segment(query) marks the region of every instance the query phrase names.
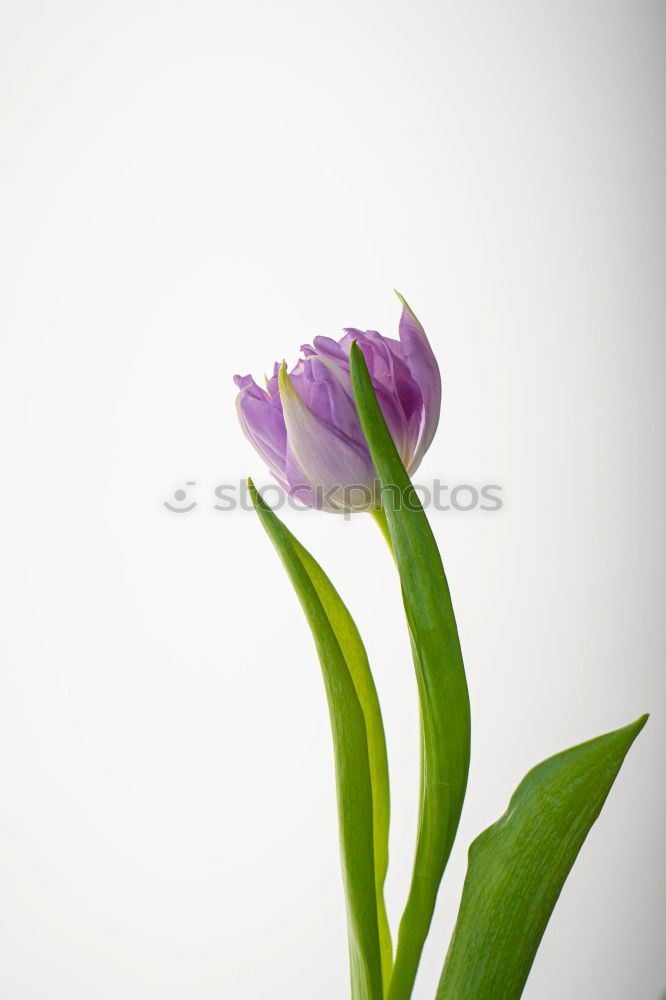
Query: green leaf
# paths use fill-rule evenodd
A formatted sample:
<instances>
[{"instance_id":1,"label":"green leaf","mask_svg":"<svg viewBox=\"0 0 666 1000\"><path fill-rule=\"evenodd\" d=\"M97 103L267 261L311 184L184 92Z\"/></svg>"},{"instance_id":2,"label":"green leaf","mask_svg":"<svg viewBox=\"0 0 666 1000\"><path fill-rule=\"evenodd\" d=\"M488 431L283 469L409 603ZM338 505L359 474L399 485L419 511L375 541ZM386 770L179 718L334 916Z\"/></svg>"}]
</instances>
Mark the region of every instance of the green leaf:
<instances>
[{"instance_id":1,"label":"green leaf","mask_svg":"<svg viewBox=\"0 0 666 1000\"><path fill-rule=\"evenodd\" d=\"M468 867L459 914L435 1000L516 1000L520 997L540 942L563 885L589 831L598 816L628 750L647 720L645 715L632 724L551 757L530 771L515 791L506 813L474 841L470 848Z\"/></svg>"},{"instance_id":2,"label":"green leaf","mask_svg":"<svg viewBox=\"0 0 666 1000\"><path fill-rule=\"evenodd\" d=\"M417 495L407 475L381 413L360 347L354 343L350 355L352 384L359 417L381 485L388 533L400 576L417 677L422 733L420 810L416 850L411 887L399 931L394 969L388 993L389 1000L406 1000L410 996L435 905L438 890L456 833L465 793L469 767L470 729L469 700L457 629L448 586L437 545Z\"/></svg>"},{"instance_id":3,"label":"green leaf","mask_svg":"<svg viewBox=\"0 0 666 1000\"><path fill-rule=\"evenodd\" d=\"M387 760L383 726L376 691L362 642L351 617L329 580L316 562L269 508L249 480L250 495L256 510L290 577L311 628L323 672L333 735L343 876L347 903L353 1000L382 1000L384 975L387 981L391 968L391 943L383 896L383 887L388 860L389 793Z\"/></svg>"},{"instance_id":4,"label":"green leaf","mask_svg":"<svg viewBox=\"0 0 666 1000\"><path fill-rule=\"evenodd\" d=\"M388 984L392 970L392 944L383 891L388 867L390 802L388 763L384 727L377 693L364 645L352 617L325 573L310 554L290 532L285 528L319 598L335 634L348 667L364 716L367 735L373 806L373 832L377 909L384 985Z\"/></svg>"}]
</instances>

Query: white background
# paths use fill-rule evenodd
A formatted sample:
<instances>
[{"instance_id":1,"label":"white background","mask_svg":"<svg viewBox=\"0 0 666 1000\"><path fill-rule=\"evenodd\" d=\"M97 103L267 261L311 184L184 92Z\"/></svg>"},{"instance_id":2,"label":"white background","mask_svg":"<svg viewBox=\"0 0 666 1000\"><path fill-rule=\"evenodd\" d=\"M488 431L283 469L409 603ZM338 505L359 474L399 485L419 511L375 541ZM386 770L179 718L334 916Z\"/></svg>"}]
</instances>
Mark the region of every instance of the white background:
<instances>
[{"instance_id":1,"label":"white background","mask_svg":"<svg viewBox=\"0 0 666 1000\"><path fill-rule=\"evenodd\" d=\"M2 428L0 779L0 996L5 1000L265 1000L339 1000L349 994L328 715L311 639L278 560L252 513L214 511L213 488L248 474L269 479L235 423L233 373L261 373L319 333L335 336L347 324L395 335L399 309L391 288L402 290L427 328L441 365L445 391L441 428L417 478L503 486L503 511L432 514L457 608L473 703L473 760L468 801L416 989L416 1000L432 1000L458 902L468 841L502 812L518 780L540 758L652 711L556 908L525 992L526 1000L657 1000L666 985L663 957L664 563L664 4L646 1L474 2L96 2L2 0L2 202L0 424ZM418 731L412 668L393 568L371 519L292 513L288 522L326 567L358 620L374 666L388 733L393 789L392 862L387 894L394 926L407 891L415 832ZM175 515L162 506L188 480L196 509Z\"/></svg>"}]
</instances>

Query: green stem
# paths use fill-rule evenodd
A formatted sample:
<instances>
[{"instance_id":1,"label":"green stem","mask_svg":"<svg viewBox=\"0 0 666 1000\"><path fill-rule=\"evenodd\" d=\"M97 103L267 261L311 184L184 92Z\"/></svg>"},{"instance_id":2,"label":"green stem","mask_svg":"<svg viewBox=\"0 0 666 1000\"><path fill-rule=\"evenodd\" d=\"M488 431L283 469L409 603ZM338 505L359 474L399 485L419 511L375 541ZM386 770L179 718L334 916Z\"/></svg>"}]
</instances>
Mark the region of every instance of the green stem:
<instances>
[{"instance_id":1,"label":"green stem","mask_svg":"<svg viewBox=\"0 0 666 1000\"><path fill-rule=\"evenodd\" d=\"M391 552L392 556L394 556L394 552L389 530L386 514L383 508L377 508L370 512L373 518L379 527L385 540L387 543Z\"/></svg>"}]
</instances>

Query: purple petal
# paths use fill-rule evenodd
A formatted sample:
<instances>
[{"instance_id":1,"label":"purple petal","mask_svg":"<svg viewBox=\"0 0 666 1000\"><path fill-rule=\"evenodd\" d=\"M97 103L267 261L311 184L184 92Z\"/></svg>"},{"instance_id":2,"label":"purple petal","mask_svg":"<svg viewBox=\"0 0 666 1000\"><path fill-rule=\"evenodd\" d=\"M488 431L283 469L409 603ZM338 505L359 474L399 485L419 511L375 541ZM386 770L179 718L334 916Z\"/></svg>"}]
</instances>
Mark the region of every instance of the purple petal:
<instances>
[{"instance_id":1,"label":"purple petal","mask_svg":"<svg viewBox=\"0 0 666 1000\"><path fill-rule=\"evenodd\" d=\"M287 434L287 449L286 472L290 487L298 494L298 489L307 486L319 488L326 494L333 490L333 495L328 501L329 509L345 509L344 490L352 485L374 490L375 472L366 447L349 438L336 428L320 418L305 404L283 367L280 372L280 391Z\"/></svg>"},{"instance_id":2,"label":"purple petal","mask_svg":"<svg viewBox=\"0 0 666 1000\"><path fill-rule=\"evenodd\" d=\"M348 330L342 342L347 341L350 348L352 340L356 340L364 356L383 415L402 461L407 466L411 458L417 438L417 431L412 430L393 382L392 356L383 343L385 339L375 331L364 332L356 330ZM412 425L417 423L412 419Z\"/></svg>"},{"instance_id":3,"label":"purple petal","mask_svg":"<svg viewBox=\"0 0 666 1000\"><path fill-rule=\"evenodd\" d=\"M241 427L246 436L262 456L271 470L283 482L286 462L286 430L283 416L280 409L272 405L268 393L258 387L250 376L236 378L236 383L240 388L236 402L238 416Z\"/></svg>"},{"instance_id":4,"label":"purple petal","mask_svg":"<svg viewBox=\"0 0 666 1000\"><path fill-rule=\"evenodd\" d=\"M432 441L438 424L441 406L441 380L438 365L423 328L403 297L397 293L403 307L399 328L400 341L404 357L412 377L419 387L422 395L424 410L418 442L412 461L407 470L411 474L417 467Z\"/></svg>"},{"instance_id":5,"label":"purple petal","mask_svg":"<svg viewBox=\"0 0 666 1000\"><path fill-rule=\"evenodd\" d=\"M413 378L405 361L396 353L391 350L391 345L401 346L395 341L391 341L375 331L368 331L365 335L365 341L372 345L376 357L375 367L376 377L386 388L390 396L401 408L406 429L407 453L403 458L406 465L410 463L418 444L424 406L420 388Z\"/></svg>"}]
</instances>

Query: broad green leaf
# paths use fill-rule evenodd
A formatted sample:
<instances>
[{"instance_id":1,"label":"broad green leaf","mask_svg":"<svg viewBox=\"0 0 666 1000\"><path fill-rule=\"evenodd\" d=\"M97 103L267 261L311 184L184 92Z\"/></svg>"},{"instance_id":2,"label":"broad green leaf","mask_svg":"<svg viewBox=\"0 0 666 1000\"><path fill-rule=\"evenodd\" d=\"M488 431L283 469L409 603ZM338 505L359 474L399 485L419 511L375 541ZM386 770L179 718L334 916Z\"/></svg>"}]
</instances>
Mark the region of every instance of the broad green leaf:
<instances>
[{"instance_id":1,"label":"broad green leaf","mask_svg":"<svg viewBox=\"0 0 666 1000\"><path fill-rule=\"evenodd\" d=\"M399 930L394 969L388 992L389 1000L406 1000L410 996L435 905L438 889L456 835L467 783L470 746L470 714L468 693L456 624L448 586L437 545L424 512L398 454L379 407L360 347L353 343L350 355L352 384L359 417L381 485L388 532L399 574L416 670L422 730L420 810L416 850L411 887Z\"/></svg>"},{"instance_id":2,"label":"broad green leaf","mask_svg":"<svg viewBox=\"0 0 666 1000\"><path fill-rule=\"evenodd\" d=\"M589 831L600 812L628 750L647 720L645 715L632 724L551 757L530 771L515 791L505 814L472 843L459 914L435 1000L517 1000L521 995L540 942L563 885Z\"/></svg>"},{"instance_id":3,"label":"broad green leaf","mask_svg":"<svg viewBox=\"0 0 666 1000\"><path fill-rule=\"evenodd\" d=\"M383 729L377 698L364 649L354 624L336 592L319 566L264 502L250 480L249 489L254 506L290 577L311 629L321 665L327 696L333 736L343 877L347 903L353 1000L383 1000L383 987L381 934L385 954L384 964L390 972L391 949L382 891L388 853L388 777Z\"/></svg>"}]
</instances>

